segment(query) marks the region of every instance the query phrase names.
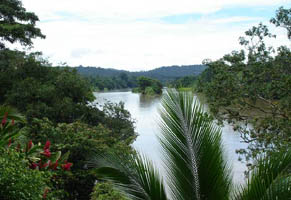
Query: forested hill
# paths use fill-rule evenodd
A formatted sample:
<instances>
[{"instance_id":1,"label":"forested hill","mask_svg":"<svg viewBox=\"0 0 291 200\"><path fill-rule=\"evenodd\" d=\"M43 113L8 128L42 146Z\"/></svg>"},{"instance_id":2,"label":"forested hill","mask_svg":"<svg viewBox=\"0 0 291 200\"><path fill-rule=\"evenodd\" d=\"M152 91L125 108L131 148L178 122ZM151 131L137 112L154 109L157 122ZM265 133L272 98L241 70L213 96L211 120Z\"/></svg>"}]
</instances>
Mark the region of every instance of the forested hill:
<instances>
[{"instance_id":1,"label":"forested hill","mask_svg":"<svg viewBox=\"0 0 291 200\"><path fill-rule=\"evenodd\" d=\"M181 77L192 75L198 75L206 69L206 66L202 65L188 65L186 66L174 66L162 67L147 71L131 72L123 70L111 69L107 69L98 67L84 67L82 66L76 67L77 71L82 75L96 77L94 76L105 77L112 77L117 76L123 73L125 73L129 75L139 77L139 76L143 76L160 80L160 81L165 82L171 81Z\"/></svg>"},{"instance_id":2,"label":"forested hill","mask_svg":"<svg viewBox=\"0 0 291 200\"><path fill-rule=\"evenodd\" d=\"M86 76L90 76L95 77L95 76L108 77L112 77L117 76L122 73L130 73L129 71L113 69L111 68L105 69L107 68L95 67L86 67L80 66L75 68L79 74Z\"/></svg>"}]
</instances>

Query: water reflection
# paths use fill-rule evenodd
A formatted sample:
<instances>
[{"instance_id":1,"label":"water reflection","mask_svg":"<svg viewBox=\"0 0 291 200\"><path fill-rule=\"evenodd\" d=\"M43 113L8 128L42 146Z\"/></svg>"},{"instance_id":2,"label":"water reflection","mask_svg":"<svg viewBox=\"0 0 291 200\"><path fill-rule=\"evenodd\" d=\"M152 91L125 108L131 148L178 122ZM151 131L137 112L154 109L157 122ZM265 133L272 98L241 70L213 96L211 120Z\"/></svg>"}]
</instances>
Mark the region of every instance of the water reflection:
<instances>
[{"instance_id":1,"label":"water reflection","mask_svg":"<svg viewBox=\"0 0 291 200\"><path fill-rule=\"evenodd\" d=\"M154 105L160 102L161 96L153 96L155 97L143 95L139 95L139 106L142 108L149 108L153 106L151 105Z\"/></svg>"},{"instance_id":2,"label":"water reflection","mask_svg":"<svg viewBox=\"0 0 291 200\"><path fill-rule=\"evenodd\" d=\"M161 97L148 97L134 93L131 93L131 91L116 91L118 92L94 93L96 97L96 102L102 104L109 100L109 101L117 103L121 101L125 102L125 108L130 112L132 116L136 121L136 130L139 135L133 145L136 149L142 152L152 159L162 172L163 171L162 166L161 159L161 149L156 137L159 133L159 129L158 125L159 117L158 109L160 106L160 101ZM238 156L235 152L236 149L245 148L246 144L242 143L239 134L233 131L232 127L226 124L222 129L223 136L223 141L228 158L231 162L233 166L234 170L234 181L237 183L242 183L244 178L243 173L246 170L245 165L238 161ZM203 97L199 96L194 96L201 102L203 102ZM205 105L205 109L207 110L207 105Z\"/></svg>"}]
</instances>

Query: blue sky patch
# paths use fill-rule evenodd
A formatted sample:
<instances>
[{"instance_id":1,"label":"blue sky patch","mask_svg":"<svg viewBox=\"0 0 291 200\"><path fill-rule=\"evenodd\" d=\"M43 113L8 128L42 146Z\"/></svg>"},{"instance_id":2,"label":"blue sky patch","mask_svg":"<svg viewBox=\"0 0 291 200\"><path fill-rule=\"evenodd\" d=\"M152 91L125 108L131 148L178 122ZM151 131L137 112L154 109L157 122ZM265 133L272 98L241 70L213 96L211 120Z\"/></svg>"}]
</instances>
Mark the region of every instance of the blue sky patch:
<instances>
[{"instance_id":1,"label":"blue sky patch","mask_svg":"<svg viewBox=\"0 0 291 200\"><path fill-rule=\"evenodd\" d=\"M161 21L165 23L174 24L183 24L192 21L198 20L203 17L203 18L216 19L224 19L234 17L245 17L250 19L245 21L251 21L251 18L256 19L268 20L275 16L276 10L280 7L276 6L267 6L259 7L261 6L253 7L247 7L237 6L235 7L227 7L213 13L202 15L204 14L197 14L193 13L176 15L167 16L160 18ZM283 5L286 9L288 6L288 4L284 5Z\"/></svg>"},{"instance_id":2,"label":"blue sky patch","mask_svg":"<svg viewBox=\"0 0 291 200\"><path fill-rule=\"evenodd\" d=\"M203 16L201 14L197 14L191 13L193 14L188 13L190 14L186 14L176 15L168 16L160 18L161 21L166 23L173 24L183 24L188 22L191 21L199 19L199 18Z\"/></svg>"}]
</instances>

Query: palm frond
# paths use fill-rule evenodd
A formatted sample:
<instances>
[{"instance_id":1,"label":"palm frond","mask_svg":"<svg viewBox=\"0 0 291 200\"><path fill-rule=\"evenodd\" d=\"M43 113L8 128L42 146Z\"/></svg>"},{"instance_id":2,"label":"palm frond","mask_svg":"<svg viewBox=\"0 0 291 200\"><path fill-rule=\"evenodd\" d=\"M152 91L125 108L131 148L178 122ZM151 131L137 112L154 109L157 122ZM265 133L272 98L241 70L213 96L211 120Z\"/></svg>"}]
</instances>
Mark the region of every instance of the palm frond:
<instances>
[{"instance_id":1,"label":"palm frond","mask_svg":"<svg viewBox=\"0 0 291 200\"><path fill-rule=\"evenodd\" d=\"M162 133L159 139L163 149L164 161L164 165L166 170L167 178L172 197L177 200L212 199L218 200L228 198L232 185L232 178L230 169L224 156L224 151L222 147L221 136L221 131L215 126L199 104L195 101L192 93L179 93L174 90L168 92L162 100L161 119L161 127Z\"/></svg>"},{"instance_id":2,"label":"palm frond","mask_svg":"<svg viewBox=\"0 0 291 200\"><path fill-rule=\"evenodd\" d=\"M262 200L272 200L291 199L291 150L285 152L277 152L267 156L264 156L258 159L255 169L252 172L247 182L246 186L241 188L241 190L237 192L235 199L246 200L251 200L255 199Z\"/></svg>"},{"instance_id":3,"label":"palm frond","mask_svg":"<svg viewBox=\"0 0 291 200\"><path fill-rule=\"evenodd\" d=\"M114 154L109 154L103 155L90 162L89 166L98 168L96 171L98 177L102 180L107 180L112 182L114 186L126 196L130 199L137 200L167 200L167 198L163 183L160 176L158 172L151 162L146 157L137 153L135 154L127 155L122 156Z\"/></svg>"}]
</instances>

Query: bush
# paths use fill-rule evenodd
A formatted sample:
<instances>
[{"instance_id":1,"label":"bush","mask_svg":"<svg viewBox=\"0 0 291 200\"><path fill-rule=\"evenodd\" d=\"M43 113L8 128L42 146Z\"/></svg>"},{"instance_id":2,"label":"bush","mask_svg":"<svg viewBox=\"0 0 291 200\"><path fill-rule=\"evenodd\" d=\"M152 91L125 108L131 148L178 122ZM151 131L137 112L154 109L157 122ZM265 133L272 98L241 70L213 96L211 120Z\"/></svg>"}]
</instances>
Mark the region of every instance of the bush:
<instances>
[{"instance_id":1,"label":"bush","mask_svg":"<svg viewBox=\"0 0 291 200\"><path fill-rule=\"evenodd\" d=\"M50 189L49 187L50 179L52 175L49 171L44 171L32 170L28 168L28 161L24 157L24 155L11 149L7 150L2 149L0 153L0 188L1 186L0 195L0 199L3 200L38 200L43 198L44 193L46 189ZM54 199L48 191L47 199Z\"/></svg>"},{"instance_id":2,"label":"bush","mask_svg":"<svg viewBox=\"0 0 291 200\"><path fill-rule=\"evenodd\" d=\"M138 90L143 94L151 95L156 94L161 94L162 92L162 85L158 80L152 79L145 77L142 76L138 78Z\"/></svg>"},{"instance_id":3,"label":"bush","mask_svg":"<svg viewBox=\"0 0 291 200\"><path fill-rule=\"evenodd\" d=\"M85 162L97 151L103 151L114 145L120 141L115 138L113 133L108 129L101 125L97 126L98 127L88 125L81 122L76 122L69 124L64 123L60 123L55 126L52 122L47 119L33 119L33 120L29 127L27 127L23 130L28 138L32 138L33 141L38 142L45 143L47 139L53 144L52 151L60 151L65 152L69 151L71 153L67 161L74 162L73 169L83 169Z\"/></svg>"}]
</instances>

